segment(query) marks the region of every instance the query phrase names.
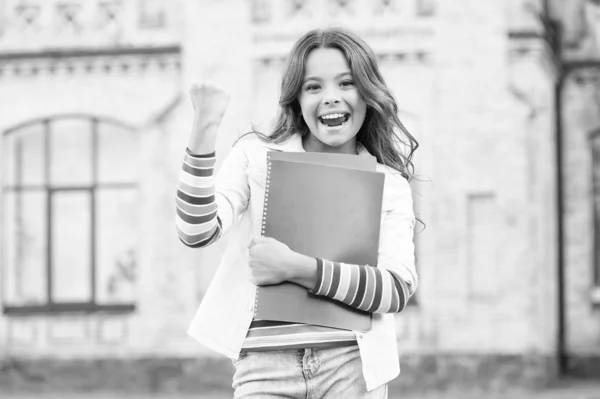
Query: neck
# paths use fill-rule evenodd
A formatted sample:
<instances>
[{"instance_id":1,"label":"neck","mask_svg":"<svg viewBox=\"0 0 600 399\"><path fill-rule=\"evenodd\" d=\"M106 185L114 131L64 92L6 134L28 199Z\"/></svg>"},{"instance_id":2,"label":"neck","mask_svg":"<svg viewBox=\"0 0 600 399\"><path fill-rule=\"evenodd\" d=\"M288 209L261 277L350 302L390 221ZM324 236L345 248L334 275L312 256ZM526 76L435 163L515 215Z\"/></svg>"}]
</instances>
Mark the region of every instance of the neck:
<instances>
[{"instance_id":1,"label":"neck","mask_svg":"<svg viewBox=\"0 0 600 399\"><path fill-rule=\"evenodd\" d=\"M329 153L350 154L357 155L358 153L357 143L355 138L339 146L330 146L321 142L317 139L307 135L302 140L303 147L306 152L320 152Z\"/></svg>"}]
</instances>

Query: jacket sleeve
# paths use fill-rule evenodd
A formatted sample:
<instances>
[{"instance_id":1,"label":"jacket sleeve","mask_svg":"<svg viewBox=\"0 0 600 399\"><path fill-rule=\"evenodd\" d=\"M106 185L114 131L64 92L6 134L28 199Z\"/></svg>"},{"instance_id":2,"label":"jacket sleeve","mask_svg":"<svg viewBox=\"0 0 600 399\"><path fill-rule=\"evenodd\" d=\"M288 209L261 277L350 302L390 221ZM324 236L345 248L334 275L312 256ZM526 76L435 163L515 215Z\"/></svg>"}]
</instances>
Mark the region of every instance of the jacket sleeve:
<instances>
[{"instance_id":1,"label":"jacket sleeve","mask_svg":"<svg viewBox=\"0 0 600 399\"><path fill-rule=\"evenodd\" d=\"M415 293L418 283L418 278L415 266L413 235L415 221L410 187L406 179L398 175L388 175L387 178L396 180L390 185L391 207L385 211L381 223L380 242L377 265L353 265L317 259L317 282L311 292L317 295L322 295L337 300L357 309L373 313L392 313L401 312L406 306L410 297Z\"/></svg>"},{"instance_id":2,"label":"jacket sleeve","mask_svg":"<svg viewBox=\"0 0 600 399\"><path fill-rule=\"evenodd\" d=\"M185 245L195 248L205 247L215 242L226 233L246 209L249 201L249 188L246 175L247 157L240 145L235 145L223 162L216 176L214 174L216 160L215 153L207 154L194 154L186 149L177 187L176 202L176 227L179 238Z\"/></svg>"}]
</instances>

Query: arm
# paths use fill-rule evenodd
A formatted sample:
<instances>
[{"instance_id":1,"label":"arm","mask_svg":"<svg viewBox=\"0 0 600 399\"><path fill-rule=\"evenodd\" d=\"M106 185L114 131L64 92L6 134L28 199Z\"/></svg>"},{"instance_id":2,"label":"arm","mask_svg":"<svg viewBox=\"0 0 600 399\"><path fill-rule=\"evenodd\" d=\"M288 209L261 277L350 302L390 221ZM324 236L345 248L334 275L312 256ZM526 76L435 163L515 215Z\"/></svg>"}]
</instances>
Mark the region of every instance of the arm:
<instances>
[{"instance_id":1,"label":"arm","mask_svg":"<svg viewBox=\"0 0 600 399\"><path fill-rule=\"evenodd\" d=\"M410 296L409 285L389 270L365 265L358 265L346 264L317 259L317 280L310 292L337 300L357 309L372 313L397 313L404 309Z\"/></svg>"},{"instance_id":2,"label":"arm","mask_svg":"<svg viewBox=\"0 0 600 399\"><path fill-rule=\"evenodd\" d=\"M190 92L195 111L194 121L179 177L176 199L176 223L178 236L185 245L192 247L205 247L216 241L226 232L233 222L246 208L249 196L249 191L245 175L247 160L243 151L234 147L224 161L216 178L213 176L216 159L214 151L218 129L229 100L228 94L214 85L204 83L198 86L193 86Z\"/></svg>"},{"instance_id":3,"label":"arm","mask_svg":"<svg viewBox=\"0 0 600 399\"><path fill-rule=\"evenodd\" d=\"M215 153L200 155L195 155L187 148L185 153L177 189L176 202L176 225L179 238L186 245L194 248L207 246L214 242L222 235L222 225L217 214L217 205L215 199L215 187L213 181L213 175L215 160Z\"/></svg>"},{"instance_id":4,"label":"arm","mask_svg":"<svg viewBox=\"0 0 600 399\"><path fill-rule=\"evenodd\" d=\"M390 313L403 311L411 295L415 292L418 281L414 263L414 252L413 235L414 219L411 192L407 181L401 177L389 176L399 180L391 209L386 212L382 219L380 241L377 267L366 265L355 265L332 262L327 260L317 259L292 251L284 244L274 239L266 237L257 238L250 244L250 264L253 282L258 285L276 284L283 281L290 281L305 287L313 294L325 296L337 300L355 308L374 313Z\"/></svg>"},{"instance_id":5,"label":"arm","mask_svg":"<svg viewBox=\"0 0 600 399\"><path fill-rule=\"evenodd\" d=\"M364 311L376 313L402 312L417 287L418 279L415 267L413 232L415 220L414 216L411 189L406 179L397 175L388 175L386 179L392 179L389 189L392 200L391 206L382 217L378 261L377 267L366 265L352 265L320 260L317 267L317 280L310 290L317 295L323 295Z\"/></svg>"}]
</instances>

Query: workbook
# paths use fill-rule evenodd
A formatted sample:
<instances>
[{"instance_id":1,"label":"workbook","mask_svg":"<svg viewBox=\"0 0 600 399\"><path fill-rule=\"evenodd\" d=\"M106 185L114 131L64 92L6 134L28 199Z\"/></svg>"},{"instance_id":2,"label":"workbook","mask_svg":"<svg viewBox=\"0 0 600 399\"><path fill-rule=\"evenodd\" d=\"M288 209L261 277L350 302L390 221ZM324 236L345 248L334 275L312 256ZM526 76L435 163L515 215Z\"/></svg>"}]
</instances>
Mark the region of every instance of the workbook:
<instances>
[{"instance_id":1,"label":"workbook","mask_svg":"<svg viewBox=\"0 0 600 399\"><path fill-rule=\"evenodd\" d=\"M344 263L373 266L377 264L384 178L384 174L375 171L375 159L367 156L313 153L268 152L267 157L267 177L263 217L262 235L274 238L288 245L292 250L308 256ZM255 308L255 320L273 320L305 323L359 331L371 330L371 315L337 301L308 293L307 288L288 282L258 287Z\"/></svg>"}]
</instances>

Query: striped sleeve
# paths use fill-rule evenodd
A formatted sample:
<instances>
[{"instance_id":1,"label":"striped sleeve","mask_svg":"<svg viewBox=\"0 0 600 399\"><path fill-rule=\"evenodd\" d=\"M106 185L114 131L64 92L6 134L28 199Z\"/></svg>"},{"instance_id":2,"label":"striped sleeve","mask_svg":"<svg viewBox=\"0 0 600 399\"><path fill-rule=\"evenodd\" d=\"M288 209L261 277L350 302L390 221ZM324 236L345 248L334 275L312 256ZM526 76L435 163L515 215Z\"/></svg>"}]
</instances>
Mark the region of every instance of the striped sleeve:
<instances>
[{"instance_id":1,"label":"striped sleeve","mask_svg":"<svg viewBox=\"0 0 600 399\"><path fill-rule=\"evenodd\" d=\"M388 270L367 265L363 266L328 261L317 258L317 281L312 293L318 295L326 296L344 303L352 307L371 313L398 313L404 309L410 297L410 292L408 284L392 272Z\"/></svg>"},{"instance_id":2,"label":"striped sleeve","mask_svg":"<svg viewBox=\"0 0 600 399\"><path fill-rule=\"evenodd\" d=\"M176 226L178 235L181 241L186 245L194 248L205 247L216 241L221 236L221 223L217 215L217 205L215 200L214 169L216 158L215 153L196 155L186 149L178 183L176 197Z\"/></svg>"}]
</instances>

